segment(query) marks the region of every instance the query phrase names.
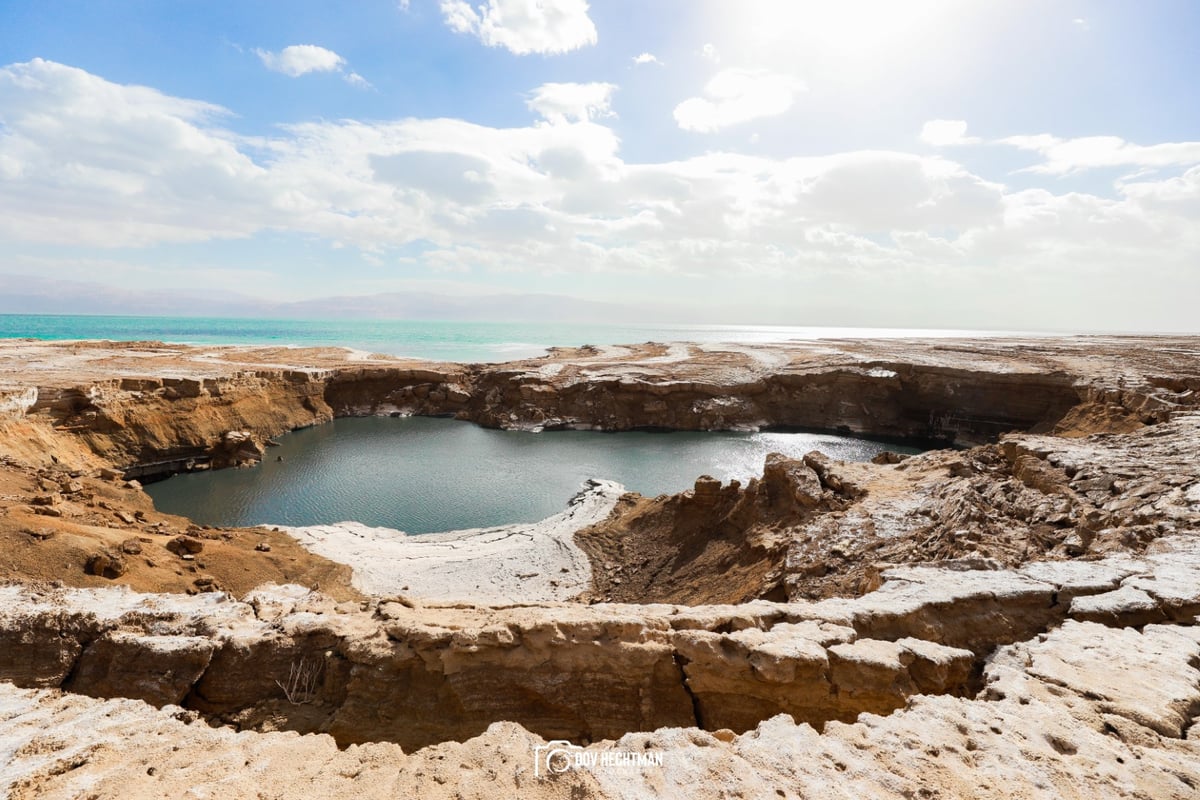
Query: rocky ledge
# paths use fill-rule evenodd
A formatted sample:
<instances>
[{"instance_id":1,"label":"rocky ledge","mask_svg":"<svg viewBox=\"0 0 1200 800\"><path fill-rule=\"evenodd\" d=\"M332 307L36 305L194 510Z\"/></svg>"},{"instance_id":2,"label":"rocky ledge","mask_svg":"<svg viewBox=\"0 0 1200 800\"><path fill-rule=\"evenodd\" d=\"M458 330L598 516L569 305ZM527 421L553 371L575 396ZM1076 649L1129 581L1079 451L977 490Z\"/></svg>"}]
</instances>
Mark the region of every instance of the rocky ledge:
<instances>
[{"instance_id":1,"label":"rocky ledge","mask_svg":"<svg viewBox=\"0 0 1200 800\"><path fill-rule=\"evenodd\" d=\"M102 796L180 795L230 769L221 782L243 797L267 774L280 797L320 788L326 796L380 796L397 791L435 797L529 796L607 798L665 795L806 797L821 787L871 797L1191 797L1200 781L1200 547L1191 537L1160 540L1143 558L1112 557L1088 564L1036 564L1019 571L912 568L888 571L879 590L858 599L695 607L541 605L520 607L424 606L399 597L340 604L300 587L266 587L237 602L224 595L139 595L118 589L37 591L12 586L0 592L0 676L28 690L0 684L0 738L13 797L75 796L85 788ZM547 776L535 759L547 740L568 740L585 753L643 753L638 769L580 767ZM151 705L75 700L70 695L135 698ZM296 740L269 731L324 732ZM1151 613L1166 623L1131 627Z\"/></svg>"},{"instance_id":2,"label":"rocky ledge","mask_svg":"<svg viewBox=\"0 0 1200 800\"><path fill-rule=\"evenodd\" d=\"M862 597L803 603L756 602L724 606L523 604L519 606L419 603L401 595L340 603L300 586L262 587L238 602L223 594L149 595L120 590L0 588L0 678L24 687L52 687L97 697L134 697L160 706L174 703L241 726L329 732L342 744L392 740L408 749L482 733L492 721L514 721L546 737L588 742L671 725L743 732L782 712L812 725L901 709L914 694L966 695L978 690L983 663L1002 645L1031 640L1071 619L1119 628L1155 623L1189 626L1200 612L1200 541L1171 536L1140 558L1116 556L1089 563L1035 563L1018 570L958 570L935 567L895 568L884 573L881 588ZM1180 738L1200 707L1184 704L1170 723L1159 719L1152 728Z\"/></svg>"},{"instance_id":3,"label":"rocky ledge","mask_svg":"<svg viewBox=\"0 0 1200 800\"><path fill-rule=\"evenodd\" d=\"M546 358L501 365L441 365L327 351L176 347L157 343L0 344L0 576L0 707L0 772L12 797L173 796L224 786L238 797L270 790L281 795L471 797L801 797L827 793L887 797L1192 797L1200 786L1200 467L1200 339L1094 338L800 343L758 346L661 344L556 351ZM317 531L206 528L155 511L137 477L254 462L274 435L344 414L446 414L488 425L517 428L692 429L799 427L956 444L956 449L847 465L813 453L798 461L769 456L762 476L744 486L700 478L691 492L653 499L598 488L542 532L470 531L410 545L383 531ZM524 554L494 557L509 538L559 572L554 588L522 579ZM552 740L568 761L534 761ZM393 586L384 559L394 559L409 582Z\"/></svg>"},{"instance_id":4,"label":"rocky ledge","mask_svg":"<svg viewBox=\"0 0 1200 800\"><path fill-rule=\"evenodd\" d=\"M395 744L375 743L339 749L331 736L238 732L197 723L195 713L169 706L160 711L133 700L98 700L52 690L0 689L0 752L12 752L4 773L14 800L49 797L198 797L197 787L214 788L227 797L483 798L506 797L603 799L681 797L709 800L731 797L1010 798L1193 798L1200 783L1200 751L1194 713L1198 700L1200 646L1192 628L1164 626L1116 630L1093 623L1069 622L1039 638L1000 648L984 669L985 690L975 698L922 694L891 715L864 714L854 723L829 722L821 731L780 714L744 734L673 727L592 744L573 753L574 763L593 764L550 773L534 756L548 753L545 740L514 723L496 723L466 742L449 742L406 753ZM648 755L649 766L602 765L601 757Z\"/></svg>"},{"instance_id":5,"label":"rocky ledge","mask_svg":"<svg viewBox=\"0 0 1200 800\"><path fill-rule=\"evenodd\" d=\"M901 340L835 340L747 346L649 343L625 347L559 349L544 358L502 364L458 365L371 356L333 349L198 348L152 343L0 341L0 415L48 422L133 477L254 461L270 436L340 416L390 414L444 415L502 428L627 430L632 429L705 430L800 428L961 445L988 443L1007 431L1108 432L1130 430L1168 418L1173 411L1197 401L1197 340L1177 337L1066 337L1057 339Z\"/></svg>"}]
</instances>

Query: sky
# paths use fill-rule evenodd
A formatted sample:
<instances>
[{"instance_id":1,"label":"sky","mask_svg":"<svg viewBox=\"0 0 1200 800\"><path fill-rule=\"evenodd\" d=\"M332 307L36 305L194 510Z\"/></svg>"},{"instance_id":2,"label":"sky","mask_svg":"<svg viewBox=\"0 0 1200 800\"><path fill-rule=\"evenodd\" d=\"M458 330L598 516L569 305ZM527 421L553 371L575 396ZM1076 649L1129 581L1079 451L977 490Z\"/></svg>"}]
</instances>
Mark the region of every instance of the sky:
<instances>
[{"instance_id":1,"label":"sky","mask_svg":"<svg viewBox=\"0 0 1200 800\"><path fill-rule=\"evenodd\" d=\"M458 295L545 293L674 310L697 322L1104 331L1198 331L1200 325L1200 4L1186 0L1008 0L982 4L955 0L570 0L138 1L0 0L0 274L129 290L226 292L281 301L413 291Z\"/></svg>"}]
</instances>

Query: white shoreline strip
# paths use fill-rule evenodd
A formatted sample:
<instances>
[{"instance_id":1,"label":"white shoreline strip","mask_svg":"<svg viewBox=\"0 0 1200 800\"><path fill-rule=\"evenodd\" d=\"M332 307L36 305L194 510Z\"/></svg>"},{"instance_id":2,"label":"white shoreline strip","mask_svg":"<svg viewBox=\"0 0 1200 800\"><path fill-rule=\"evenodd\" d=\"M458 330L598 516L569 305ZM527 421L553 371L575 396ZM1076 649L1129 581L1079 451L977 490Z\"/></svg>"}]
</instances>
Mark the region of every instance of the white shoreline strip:
<instances>
[{"instance_id":1,"label":"white shoreline strip","mask_svg":"<svg viewBox=\"0 0 1200 800\"><path fill-rule=\"evenodd\" d=\"M429 534L411 535L390 528L374 528L354 522L300 527L279 527L312 552L352 568L352 586L366 594L379 596L399 594L416 600L468 602L490 604L566 601L591 588L592 573L589 558L574 542L574 532L607 518L625 489L613 481L592 480L569 502L566 510L539 522Z\"/></svg>"}]
</instances>

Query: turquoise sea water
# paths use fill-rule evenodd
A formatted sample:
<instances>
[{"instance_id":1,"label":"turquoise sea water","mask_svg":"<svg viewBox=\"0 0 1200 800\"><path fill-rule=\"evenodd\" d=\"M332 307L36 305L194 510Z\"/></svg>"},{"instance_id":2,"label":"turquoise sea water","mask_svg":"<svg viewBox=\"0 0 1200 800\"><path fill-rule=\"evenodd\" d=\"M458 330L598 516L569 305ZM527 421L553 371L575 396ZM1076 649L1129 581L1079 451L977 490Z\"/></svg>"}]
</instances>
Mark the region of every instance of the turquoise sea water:
<instances>
[{"instance_id":1,"label":"turquoise sea water","mask_svg":"<svg viewBox=\"0 0 1200 800\"><path fill-rule=\"evenodd\" d=\"M866 440L800 433L671 433L523 432L488 430L466 422L445 419L380 417L343 419L281 437L281 447L268 449L265 461L257 467L181 475L146 486L158 509L211 525L311 525L350 520L417 533L536 521L561 511L587 478L609 478L647 496L690 489L697 477L704 473L726 480L760 475L766 454L776 451L797 458L815 448L843 460L866 460L882 449L916 451Z\"/></svg>"},{"instance_id":2,"label":"turquoise sea water","mask_svg":"<svg viewBox=\"0 0 1200 800\"><path fill-rule=\"evenodd\" d=\"M739 342L746 343L837 337L865 337L1007 335L1003 332L862 328L829 328L741 325L624 325L541 323L440 322L388 320L280 320L220 318L57 315L0 315L0 338L154 340L177 343L312 346L343 346L378 353L446 361L500 361L541 355L547 347L638 343L649 341Z\"/></svg>"}]
</instances>

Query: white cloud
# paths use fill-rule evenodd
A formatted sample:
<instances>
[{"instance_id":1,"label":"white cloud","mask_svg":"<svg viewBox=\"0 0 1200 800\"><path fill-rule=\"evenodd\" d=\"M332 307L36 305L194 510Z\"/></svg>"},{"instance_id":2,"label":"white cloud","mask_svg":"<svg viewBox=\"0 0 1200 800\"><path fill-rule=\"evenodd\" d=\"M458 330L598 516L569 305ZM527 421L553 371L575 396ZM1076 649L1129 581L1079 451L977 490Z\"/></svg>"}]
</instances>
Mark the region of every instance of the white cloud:
<instances>
[{"instance_id":1,"label":"white cloud","mask_svg":"<svg viewBox=\"0 0 1200 800\"><path fill-rule=\"evenodd\" d=\"M319 46L306 44L288 46L277 52L273 52L256 49L255 52L266 67L270 70L294 77L314 72L340 71L345 64L345 60L335 52Z\"/></svg>"},{"instance_id":2,"label":"white cloud","mask_svg":"<svg viewBox=\"0 0 1200 800\"><path fill-rule=\"evenodd\" d=\"M0 236L37 241L61 241L63 229L69 229L71 244L124 246L249 235L274 221L274 204L267 171L239 149L233 137L213 123L228 112L212 104L172 97L146 87L113 84L79 69L39 59L0 68L0 159L9 180L0 187Z\"/></svg>"},{"instance_id":3,"label":"white cloud","mask_svg":"<svg viewBox=\"0 0 1200 800\"><path fill-rule=\"evenodd\" d=\"M920 141L936 147L954 146L980 143L982 140L977 137L966 137L967 123L961 120L947 120L939 119L927 121L923 126L919 136Z\"/></svg>"},{"instance_id":4,"label":"white cloud","mask_svg":"<svg viewBox=\"0 0 1200 800\"><path fill-rule=\"evenodd\" d=\"M974 175L953 162L888 151L864 151L837 155L819 159L819 173L803 181L804 214L810 219L821 219L829 224L860 232L914 231L929 228L962 228L1000 223L1002 210L1003 187Z\"/></svg>"},{"instance_id":5,"label":"white cloud","mask_svg":"<svg viewBox=\"0 0 1200 800\"><path fill-rule=\"evenodd\" d=\"M356 72L346 70L347 62L342 56L328 49L314 45L291 45L278 52L272 52L259 49L254 50L264 65L270 70L294 77L316 72L339 72L346 82L358 88L372 88L370 82Z\"/></svg>"},{"instance_id":6,"label":"white cloud","mask_svg":"<svg viewBox=\"0 0 1200 800\"><path fill-rule=\"evenodd\" d=\"M570 121L586 121L598 118L615 116L611 110L611 97L617 86L609 83L546 83L534 90L527 102L527 106L551 123Z\"/></svg>"},{"instance_id":7,"label":"white cloud","mask_svg":"<svg viewBox=\"0 0 1200 800\"><path fill-rule=\"evenodd\" d=\"M1088 22L1085 18L1075 18L1071 21L1076 27L1082 30L1086 31L1090 29L1090 26Z\"/></svg>"},{"instance_id":8,"label":"white cloud","mask_svg":"<svg viewBox=\"0 0 1200 800\"><path fill-rule=\"evenodd\" d=\"M1122 193L1136 202L1139 206L1156 211L1171 212L1185 218L1200 219L1200 165L1187 170L1180 176L1164 180L1131 182L1121 184Z\"/></svg>"},{"instance_id":9,"label":"white cloud","mask_svg":"<svg viewBox=\"0 0 1200 800\"><path fill-rule=\"evenodd\" d=\"M1063 139L1047 134L1006 137L998 141L1022 149L1039 153L1045 161L1022 170L1027 172L1060 175L1098 168L1133 166L1155 168L1190 165L1200 163L1200 142L1173 142L1144 146L1135 144L1114 136L1097 136Z\"/></svg>"},{"instance_id":10,"label":"white cloud","mask_svg":"<svg viewBox=\"0 0 1200 800\"><path fill-rule=\"evenodd\" d=\"M633 62L638 65L655 64L661 66L663 63L655 55L648 52L644 52L632 58Z\"/></svg>"},{"instance_id":11,"label":"white cloud","mask_svg":"<svg viewBox=\"0 0 1200 800\"><path fill-rule=\"evenodd\" d=\"M1178 319L1195 319L1187 301L1200 293L1200 165L1160 179L1148 175L1115 186L1111 197L1036 187L1013 191L946 158L894 151L857 151L817 157L772 158L717 152L678 161L633 164L622 159L618 136L603 123L613 88L606 84L549 84L532 91L529 106L548 120L520 127L496 128L453 119L314 122L284 127L268 137L246 141L224 127L224 108L115 82L45 60L0 67L0 244L13 253L26 241L66 246L133 247L284 232L390 259L412 242L422 243L416 267L433 271L484 270L544 273L619 273L719 288L722 297L769 281L771 294L872 302L880 314L915 303L929 314L928 324L951 323L959 315L1006 307L1044 325L1114 327L1137 310L1127 299L1136 292L1155 313L1178 306ZM1151 145L1134 151L1139 160L1162 160L1172 146ZM1052 147L1062 140L1049 136L1022 140L1031 147ZM1080 286L1087 286L1087 303L1078 302Z\"/></svg>"},{"instance_id":12,"label":"white cloud","mask_svg":"<svg viewBox=\"0 0 1200 800\"><path fill-rule=\"evenodd\" d=\"M691 98L680 103L674 110L674 118L682 129L703 132L711 132L750 120L782 114L793 105L796 93L804 89L803 84L794 78L764 70L726 69L714 76L704 88L704 96Z\"/></svg>"},{"instance_id":13,"label":"white cloud","mask_svg":"<svg viewBox=\"0 0 1200 800\"><path fill-rule=\"evenodd\" d=\"M702 56L713 63L720 63L721 58L715 46L711 43L705 43L702 48L701 53Z\"/></svg>"},{"instance_id":14,"label":"white cloud","mask_svg":"<svg viewBox=\"0 0 1200 800\"><path fill-rule=\"evenodd\" d=\"M454 31L477 36L485 45L505 48L517 55L564 53L597 43L597 31L589 16L587 0L487 0L485 5L474 7L466 0L441 0L440 5L445 23Z\"/></svg>"}]
</instances>

